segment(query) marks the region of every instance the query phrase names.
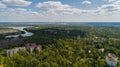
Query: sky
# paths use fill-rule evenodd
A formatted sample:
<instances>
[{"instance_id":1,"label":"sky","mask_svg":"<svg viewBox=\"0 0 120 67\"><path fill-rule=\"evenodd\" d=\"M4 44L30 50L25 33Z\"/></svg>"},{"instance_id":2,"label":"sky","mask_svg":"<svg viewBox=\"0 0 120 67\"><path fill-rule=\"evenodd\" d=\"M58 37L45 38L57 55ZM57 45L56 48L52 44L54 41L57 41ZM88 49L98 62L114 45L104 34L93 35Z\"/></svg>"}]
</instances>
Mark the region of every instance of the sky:
<instances>
[{"instance_id":1,"label":"sky","mask_svg":"<svg viewBox=\"0 0 120 67\"><path fill-rule=\"evenodd\" d=\"M120 0L0 0L0 22L120 22Z\"/></svg>"}]
</instances>

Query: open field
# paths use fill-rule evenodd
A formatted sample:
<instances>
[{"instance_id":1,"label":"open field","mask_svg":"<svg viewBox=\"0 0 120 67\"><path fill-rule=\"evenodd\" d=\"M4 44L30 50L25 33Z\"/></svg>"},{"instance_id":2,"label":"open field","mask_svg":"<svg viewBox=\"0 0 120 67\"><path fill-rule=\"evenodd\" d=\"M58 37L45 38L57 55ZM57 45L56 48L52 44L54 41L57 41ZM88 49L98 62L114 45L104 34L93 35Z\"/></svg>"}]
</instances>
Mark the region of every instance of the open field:
<instances>
[{"instance_id":1,"label":"open field","mask_svg":"<svg viewBox=\"0 0 120 67\"><path fill-rule=\"evenodd\" d=\"M5 28L0 28L0 34L6 35L7 34L11 34L20 33L21 31L15 29Z\"/></svg>"}]
</instances>

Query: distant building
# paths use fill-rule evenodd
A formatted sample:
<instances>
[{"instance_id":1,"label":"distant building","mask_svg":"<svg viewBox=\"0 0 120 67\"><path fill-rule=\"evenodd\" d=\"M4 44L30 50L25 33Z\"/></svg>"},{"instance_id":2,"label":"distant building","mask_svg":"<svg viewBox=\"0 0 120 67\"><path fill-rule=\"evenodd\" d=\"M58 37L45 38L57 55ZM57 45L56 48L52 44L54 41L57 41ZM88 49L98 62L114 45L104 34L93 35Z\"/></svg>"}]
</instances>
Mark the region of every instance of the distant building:
<instances>
[{"instance_id":1,"label":"distant building","mask_svg":"<svg viewBox=\"0 0 120 67\"><path fill-rule=\"evenodd\" d=\"M42 46L40 45L36 45L36 43L29 43L24 45L27 47L21 47L10 49L9 48L6 52L7 56L12 56L18 52L23 51L27 50L26 49L31 53L36 50L38 50L40 52L42 50Z\"/></svg>"},{"instance_id":2,"label":"distant building","mask_svg":"<svg viewBox=\"0 0 120 67\"><path fill-rule=\"evenodd\" d=\"M113 67L117 65L117 61L118 59L114 54L110 53L108 53L108 55L106 57L106 63L111 67Z\"/></svg>"},{"instance_id":3,"label":"distant building","mask_svg":"<svg viewBox=\"0 0 120 67\"><path fill-rule=\"evenodd\" d=\"M23 51L27 50L26 49L25 47L20 47L16 48L10 49L6 51L7 56L12 56L18 52Z\"/></svg>"},{"instance_id":4,"label":"distant building","mask_svg":"<svg viewBox=\"0 0 120 67\"><path fill-rule=\"evenodd\" d=\"M99 38L95 36L93 39L93 42L96 43L99 41Z\"/></svg>"},{"instance_id":5,"label":"distant building","mask_svg":"<svg viewBox=\"0 0 120 67\"><path fill-rule=\"evenodd\" d=\"M35 50L41 51L42 50L42 46L41 45L37 45L34 43L29 43L25 45L29 52L31 53Z\"/></svg>"},{"instance_id":6,"label":"distant building","mask_svg":"<svg viewBox=\"0 0 120 67\"><path fill-rule=\"evenodd\" d=\"M40 52L42 50L42 46L41 45L37 45L39 46L36 46L36 50L38 50Z\"/></svg>"},{"instance_id":7,"label":"distant building","mask_svg":"<svg viewBox=\"0 0 120 67\"><path fill-rule=\"evenodd\" d=\"M40 27L36 27L34 28L38 28Z\"/></svg>"},{"instance_id":8,"label":"distant building","mask_svg":"<svg viewBox=\"0 0 120 67\"><path fill-rule=\"evenodd\" d=\"M102 49L99 49L99 51L104 52L104 48L100 48Z\"/></svg>"},{"instance_id":9,"label":"distant building","mask_svg":"<svg viewBox=\"0 0 120 67\"><path fill-rule=\"evenodd\" d=\"M88 49L88 53L91 53L93 51L89 50Z\"/></svg>"},{"instance_id":10,"label":"distant building","mask_svg":"<svg viewBox=\"0 0 120 67\"><path fill-rule=\"evenodd\" d=\"M77 39L80 39L80 35L79 36L78 34Z\"/></svg>"}]
</instances>

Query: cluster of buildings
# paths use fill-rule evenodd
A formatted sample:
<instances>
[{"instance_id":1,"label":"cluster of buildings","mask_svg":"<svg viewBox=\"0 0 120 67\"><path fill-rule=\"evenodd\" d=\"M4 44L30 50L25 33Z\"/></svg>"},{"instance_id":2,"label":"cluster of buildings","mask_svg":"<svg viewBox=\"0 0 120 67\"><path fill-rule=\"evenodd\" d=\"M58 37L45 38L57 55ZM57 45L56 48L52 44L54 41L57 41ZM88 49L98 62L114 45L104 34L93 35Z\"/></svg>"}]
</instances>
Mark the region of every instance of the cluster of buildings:
<instances>
[{"instance_id":1,"label":"cluster of buildings","mask_svg":"<svg viewBox=\"0 0 120 67\"><path fill-rule=\"evenodd\" d=\"M116 67L117 65L118 59L116 55L112 53L108 53L108 54L105 58L106 64L110 66L111 67ZM104 52L104 48L102 48L98 50L101 52ZM93 51L89 50L88 49L88 53L91 53Z\"/></svg>"},{"instance_id":2,"label":"cluster of buildings","mask_svg":"<svg viewBox=\"0 0 120 67\"><path fill-rule=\"evenodd\" d=\"M24 47L19 47L7 50L6 53L8 57L11 56L12 56L17 53L21 51L23 51L28 50L30 54L31 53L34 52L36 50L40 52L42 50L42 46L40 45L35 44L37 43L29 43L24 45L26 46ZM109 54L105 57L107 58L105 59L107 64L111 67L115 67L117 64L117 62L118 58L112 53L107 53ZM104 48L100 48L102 49L99 49L99 51L104 52ZM88 53L91 53L91 50L88 50Z\"/></svg>"},{"instance_id":3,"label":"cluster of buildings","mask_svg":"<svg viewBox=\"0 0 120 67\"><path fill-rule=\"evenodd\" d=\"M108 54L105 59L106 63L111 67L115 67L117 64L118 59L116 55L112 53L108 53ZM93 40L94 43L103 43L105 40L102 38L94 37ZM97 49L101 52L104 52L106 50L103 48ZM87 51L90 53L92 51Z\"/></svg>"},{"instance_id":4,"label":"cluster of buildings","mask_svg":"<svg viewBox=\"0 0 120 67\"><path fill-rule=\"evenodd\" d=\"M29 43L24 45L26 46L24 47L19 47L11 49L8 49L6 52L7 56L12 56L17 53L21 51L23 51L27 50L31 53L36 50L40 52L42 50L42 46L40 45L35 44L37 43Z\"/></svg>"},{"instance_id":5,"label":"cluster of buildings","mask_svg":"<svg viewBox=\"0 0 120 67\"><path fill-rule=\"evenodd\" d=\"M98 51L103 52L106 50L104 48L100 48L99 50L98 48ZM91 53L92 51L93 50L88 50L88 53Z\"/></svg>"},{"instance_id":6,"label":"cluster of buildings","mask_svg":"<svg viewBox=\"0 0 120 67\"><path fill-rule=\"evenodd\" d=\"M95 43L103 43L105 41L104 38L100 38L96 36L94 36L93 41Z\"/></svg>"}]
</instances>

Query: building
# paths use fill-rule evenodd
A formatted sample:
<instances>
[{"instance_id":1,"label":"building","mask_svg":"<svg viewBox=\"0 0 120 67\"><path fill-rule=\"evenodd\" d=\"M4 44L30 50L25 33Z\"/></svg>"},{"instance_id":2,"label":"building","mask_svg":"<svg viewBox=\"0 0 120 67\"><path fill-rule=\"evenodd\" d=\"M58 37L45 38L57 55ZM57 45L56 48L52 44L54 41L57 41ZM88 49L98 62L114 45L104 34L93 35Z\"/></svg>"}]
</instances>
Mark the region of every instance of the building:
<instances>
[{"instance_id":1,"label":"building","mask_svg":"<svg viewBox=\"0 0 120 67\"><path fill-rule=\"evenodd\" d=\"M23 51L27 50L26 49L25 47L20 47L16 48L10 49L6 51L7 56L12 56L18 52Z\"/></svg>"},{"instance_id":2,"label":"building","mask_svg":"<svg viewBox=\"0 0 120 67\"><path fill-rule=\"evenodd\" d=\"M29 43L25 45L29 52L31 53L35 50L41 51L42 50L42 46L41 45L37 45L34 43Z\"/></svg>"},{"instance_id":3,"label":"building","mask_svg":"<svg viewBox=\"0 0 120 67\"><path fill-rule=\"evenodd\" d=\"M36 45L36 43L29 43L24 45L27 47L17 47L19 48L8 49L6 52L7 56L12 56L17 53L21 51L25 51L26 49L31 53L36 50L38 50L40 52L42 50L42 46L40 45Z\"/></svg>"},{"instance_id":4,"label":"building","mask_svg":"<svg viewBox=\"0 0 120 67\"><path fill-rule=\"evenodd\" d=\"M95 36L93 39L94 44L95 43L98 43L99 42L99 38Z\"/></svg>"},{"instance_id":5,"label":"building","mask_svg":"<svg viewBox=\"0 0 120 67\"><path fill-rule=\"evenodd\" d=\"M41 45L37 45L39 46L36 46L36 50L38 50L40 52L42 50L42 46Z\"/></svg>"},{"instance_id":6,"label":"building","mask_svg":"<svg viewBox=\"0 0 120 67\"><path fill-rule=\"evenodd\" d=\"M99 51L104 52L104 50L106 49L103 48L99 49Z\"/></svg>"},{"instance_id":7,"label":"building","mask_svg":"<svg viewBox=\"0 0 120 67\"><path fill-rule=\"evenodd\" d=\"M25 45L29 52L32 53L36 46L36 44L34 43L29 43Z\"/></svg>"},{"instance_id":8,"label":"building","mask_svg":"<svg viewBox=\"0 0 120 67\"><path fill-rule=\"evenodd\" d=\"M77 39L80 39L80 35L79 36L78 34Z\"/></svg>"},{"instance_id":9,"label":"building","mask_svg":"<svg viewBox=\"0 0 120 67\"><path fill-rule=\"evenodd\" d=\"M114 54L110 53L108 53L108 55L106 57L106 63L111 67L113 67L117 65L117 61L118 59Z\"/></svg>"},{"instance_id":10,"label":"building","mask_svg":"<svg viewBox=\"0 0 120 67\"><path fill-rule=\"evenodd\" d=\"M88 53L91 53L91 50L88 50Z\"/></svg>"}]
</instances>

